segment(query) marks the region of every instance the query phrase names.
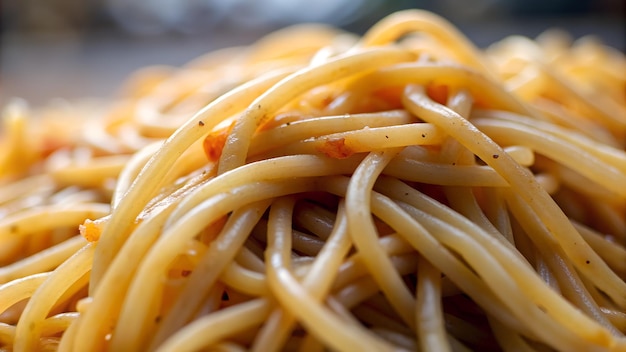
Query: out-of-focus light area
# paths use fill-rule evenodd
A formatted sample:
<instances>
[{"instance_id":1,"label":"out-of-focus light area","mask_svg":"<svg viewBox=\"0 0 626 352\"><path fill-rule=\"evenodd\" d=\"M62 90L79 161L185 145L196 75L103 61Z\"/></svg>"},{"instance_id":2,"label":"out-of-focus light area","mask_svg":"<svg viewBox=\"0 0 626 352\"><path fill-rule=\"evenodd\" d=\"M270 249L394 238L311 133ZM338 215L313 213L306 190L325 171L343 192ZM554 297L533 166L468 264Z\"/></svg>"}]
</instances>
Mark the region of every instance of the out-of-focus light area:
<instances>
[{"instance_id":1,"label":"out-of-focus light area","mask_svg":"<svg viewBox=\"0 0 626 352\"><path fill-rule=\"evenodd\" d=\"M394 0L185 0L3 0L1 10L0 37L0 105L12 97L22 97L35 104L42 104L53 98L110 97L128 75L138 68L155 64L180 65L206 52L228 46L249 44L273 30L297 23L320 22L331 24L360 34L387 14L403 9L418 8L429 10L445 17L458 27L478 46L484 47L513 33L533 37L550 28L561 28L569 32L574 39L587 35L594 35L607 44L625 51L625 0Z\"/></svg>"}]
</instances>

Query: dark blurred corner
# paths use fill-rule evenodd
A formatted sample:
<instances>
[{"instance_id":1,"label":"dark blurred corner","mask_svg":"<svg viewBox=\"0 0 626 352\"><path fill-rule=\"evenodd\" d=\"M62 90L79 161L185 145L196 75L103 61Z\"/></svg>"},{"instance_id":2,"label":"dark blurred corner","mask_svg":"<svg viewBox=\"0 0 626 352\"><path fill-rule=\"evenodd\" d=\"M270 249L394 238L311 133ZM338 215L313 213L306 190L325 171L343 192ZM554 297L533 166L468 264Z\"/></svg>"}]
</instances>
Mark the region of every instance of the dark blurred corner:
<instances>
[{"instance_id":1,"label":"dark blurred corner","mask_svg":"<svg viewBox=\"0 0 626 352\"><path fill-rule=\"evenodd\" d=\"M621 51L625 51L625 0L418 0L314 0L234 0L230 1L212 0L1 0L0 40L0 105L12 96L24 97L37 105L55 97L75 98L88 96L107 97L134 69L153 64L180 65L201 54L224 46L248 44L270 31L293 23L310 22L326 22L360 34L379 19L392 12L408 8L420 8L430 10L447 18L457 26L476 44L483 47L508 35L519 34L534 37L549 28L557 27L567 30L575 38L590 34Z\"/></svg>"}]
</instances>

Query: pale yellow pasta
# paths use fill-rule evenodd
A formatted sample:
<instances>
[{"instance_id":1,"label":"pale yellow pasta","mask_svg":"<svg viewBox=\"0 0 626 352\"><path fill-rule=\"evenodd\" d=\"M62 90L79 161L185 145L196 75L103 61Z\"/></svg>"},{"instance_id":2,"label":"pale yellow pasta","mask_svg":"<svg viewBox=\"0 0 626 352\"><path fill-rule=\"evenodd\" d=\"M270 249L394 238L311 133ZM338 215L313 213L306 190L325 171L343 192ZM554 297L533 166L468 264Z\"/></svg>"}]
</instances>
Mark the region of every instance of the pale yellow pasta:
<instances>
[{"instance_id":1,"label":"pale yellow pasta","mask_svg":"<svg viewBox=\"0 0 626 352\"><path fill-rule=\"evenodd\" d=\"M139 70L122 86L119 98L104 104L71 103L30 108L23 100L11 100L3 110L0 143L0 351L35 351L381 351L404 350L447 351L493 350L626 351L626 74L626 58L619 52L590 41L571 43L552 32L535 40L511 37L484 50L478 49L447 21L429 12L410 10L390 15L360 37L325 26L307 25L285 28L249 46L225 49L202 56L181 67L156 66Z\"/></svg>"}]
</instances>

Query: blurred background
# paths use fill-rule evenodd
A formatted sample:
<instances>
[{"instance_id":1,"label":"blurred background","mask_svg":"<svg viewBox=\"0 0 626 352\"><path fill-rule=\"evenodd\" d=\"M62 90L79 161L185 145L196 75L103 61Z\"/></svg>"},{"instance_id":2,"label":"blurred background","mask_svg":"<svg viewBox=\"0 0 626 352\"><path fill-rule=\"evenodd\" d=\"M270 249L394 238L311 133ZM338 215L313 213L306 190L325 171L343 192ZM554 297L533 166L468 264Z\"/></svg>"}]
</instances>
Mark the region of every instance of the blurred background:
<instances>
[{"instance_id":1,"label":"blurred background","mask_svg":"<svg viewBox=\"0 0 626 352\"><path fill-rule=\"evenodd\" d=\"M376 0L78 0L1 0L0 31L0 105L12 97L23 97L36 106L54 98L105 97L114 95L115 90L132 71L143 66L157 64L180 65L208 51L227 46L250 44L266 33L291 24L305 22L324 22L361 34L379 19L392 12L409 8L427 9L447 18L464 32L473 42L482 47L514 33L534 37L549 28L563 28L576 38L586 35L593 35L624 52L626 48L625 0Z\"/></svg>"}]
</instances>

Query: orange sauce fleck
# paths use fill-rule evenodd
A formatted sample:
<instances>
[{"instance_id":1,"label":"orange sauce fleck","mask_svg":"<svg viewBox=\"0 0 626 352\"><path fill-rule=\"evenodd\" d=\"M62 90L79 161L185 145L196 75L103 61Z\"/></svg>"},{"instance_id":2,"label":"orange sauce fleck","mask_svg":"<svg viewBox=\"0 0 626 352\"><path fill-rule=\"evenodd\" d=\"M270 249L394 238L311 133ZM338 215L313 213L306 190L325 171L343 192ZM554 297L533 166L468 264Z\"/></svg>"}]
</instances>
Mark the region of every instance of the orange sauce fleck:
<instances>
[{"instance_id":1,"label":"orange sauce fleck","mask_svg":"<svg viewBox=\"0 0 626 352\"><path fill-rule=\"evenodd\" d=\"M321 100L321 104L320 108L325 108L332 103L335 98L335 97L331 95L327 95Z\"/></svg>"},{"instance_id":2,"label":"orange sauce fleck","mask_svg":"<svg viewBox=\"0 0 626 352\"><path fill-rule=\"evenodd\" d=\"M448 95L448 87L445 85L435 84L431 84L427 86L427 95L434 101L440 104L441 104L445 105L447 101Z\"/></svg>"},{"instance_id":3,"label":"orange sauce fleck","mask_svg":"<svg viewBox=\"0 0 626 352\"><path fill-rule=\"evenodd\" d=\"M208 160L214 162L218 160L221 156L226 140L234 125L234 122L229 126L212 132L207 135L203 142L203 148Z\"/></svg>"},{"instance_id":4,"label":"orange sauce fleck","mask_svg":"<svg viewBox=\"0 0 626 352\"><path fill-rule=\"evenodd\" d=\"M329 139L325 140L322 146L318 147L317 150L332 158L341 159L347 158L356 152L351 148L345 144L345 138L338 138L336 139Z\"/></svg>"},{"instance_id":5,"label":"orange sauce fleck","mask_svg":"<svg viewBox=\"0 0 626 352\"><path fill-rule=\"evenodd\" d=\"M103 223L97 220L95 221L88 219L81 225L79 225L79 229L80 233L87 241L91 242L95 242L99 240L102 231Z\"/></svg>"}]
</instances>

